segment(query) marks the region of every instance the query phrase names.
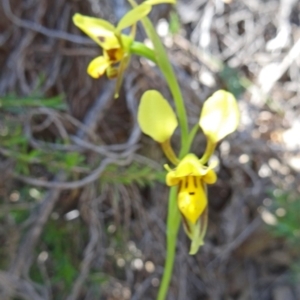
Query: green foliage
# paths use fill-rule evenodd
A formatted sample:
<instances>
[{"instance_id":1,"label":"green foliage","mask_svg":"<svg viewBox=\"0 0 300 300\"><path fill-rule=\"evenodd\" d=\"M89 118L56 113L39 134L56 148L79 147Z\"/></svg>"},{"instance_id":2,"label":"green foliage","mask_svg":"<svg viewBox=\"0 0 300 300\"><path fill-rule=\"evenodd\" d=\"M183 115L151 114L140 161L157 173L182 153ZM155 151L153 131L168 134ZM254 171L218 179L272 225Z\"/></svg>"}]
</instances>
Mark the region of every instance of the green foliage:
<instances>
[{"instance_id":1,"label":"green foliage","mask_svg":"<svg viewBox=\"0 0 300 300\"><path fill-rule=\"evenodd\" d=\"M43 107L50 108L58 110L66 110L67 108L66 104L62 101L62 96L57 96L50 98L32 97L20 98L14 95L8 95L10 96L2 97L0 99L0 108L11 112L18 113L22 112L26 108Z\"/></svg>"},{"instance_id":2,"label":"green foliage","mask_svg":"<svg viewBox=\"0 0 300 300\"><path fill-rule=\"evenodd\" d=\"M9 213L12 218L13 218L16 223L16 224L20 224L24 222L28 217L29 216L29 212L26 208L26 210L17 208L15 209L11 209Z\"/></svg>"},{"instance_id":3,"label":"green foliage","mask_svg":"<svg viewBox=\"0 0 300 300\"><path fill-rule=\"evenodd\" d=\"M272 212L276 215L278 221L276 225L271 228L272 231L275 236L285 238L288 242L290 246L295 247L299 247L300 245L300 197L290 192L287 192L276 189L272 194L272 198L274 199L274 203L272 208Z\"/></svg>"},{"instance_id":4,"label":"green foliage","mask_svg":"<svg viewBox=\"0 0 300 300\"><path fill-rule=\"evenodd\" d=\"M245 79L247 78L241 76L237 70L226 65L224 65L222 69L219 73L219 75L223 82L227 90L233 94L237 98L245 91L245 87L249 86L249 82Z\"/></svg>"},{"instance_id":5,"label":"green foliage","mask_svg":"<svg viewBox=\"0 0 300 300\"><path fill-rule=\"evenodd\" d=\"M297 286L299 284L300 280L300 261L298 257L298 260L294 263L291 265L291 282L292 282Z\"/></svg>"},{"instance_id":6,"label":"green foliage","mask_svg":"<svg viewBox=\"0 0 300 300\"><path fill-rule=\"evenodd\" d=\"M169 24L169 30L171 34L178 34L181 26L179 16L177 12L175 11L171 11L170 15Z\"/></svg>"},{"instance_id":7,"label":"green foliage","mask_svg":"<svg viewBox=\"0 0 300 300\"><path fill-rule=\"evenodd\" d=\"M42 238L42 243L41 248L37 251L46 251L49 256L48 260L46 261L49 274L53 285L56 286L57 292L60 296L67 293L72 285L79 271L80 260L82 255L82 248L85 242L84 237L87 236L86 227L82 225L80 219L70 221L52 220L47 223ZM41 275L37 266L38 265L34 265L31 271L31 278L37 282L41 282Z\"/></svg>"},{"instance_id":8,"label":"green foliage","mask_svg":"<svg viewBox=\"0 0 300 300\"><path fill-rule=\"evenodd\" d=\"M133 163L126 168L114 165L110 165L101 176L101 183L108 183L130 185L134 183L138 184L139 186L144 187L148 185L153 185L154 181L165 182L165 172L156 170L148 166L142 165L137 163Z\"/></svg>"},{"instance_id":9,"label":"green foliage","mask_svg":"<svg viewBox=\"0 0 300 300\"><path fill-rule=\"evenodd\" d=\"M32 188L27 186L23 186L25 187L14 189L8 192L10 201L5 200L0 198L0 205L4 205L5 209L0 210L0 218L8 216L10 220L12 220L14 224L19 225L21 224L29 217L31 209L35 206L35 204L43 198L44 194L44 190L42 189Z\"/></svg>"},{"instance_id":10,"label":"green foliage","mask_svg":"<svg viewBox=\"0 0 300 300\"><path fill-rule=\"evenodd\" d=\"M2 121L0 124L1 150L1 154L15 161L15 171L20 174L25 175L29 175L31 165L38 165L45 169L46 172L56 173L61 170L63 170L67 173L71 173L76 166L84 167L85 157L81 154L76 152L54 151L46 149L32 149L26 136L23 131L23 115L29 107L46 107L58 110L67 108L60 96L46 99L36 98L26 98L20 99L12 96L0 98L0 107L2 107L4 112L3 116L0 114ZM56 140L57 145L60 141Z\"/></svg>"},{"instance_id":11,"label":"green foliage","mask_svg":"<svg viewBox=\"0 0 300 300\"><path fill-rule=\"evenodd\" d=\"M91 273L89 276L90 281L95 284L103 286L104 285L108 283L110 279L110 276L104 273L98 272L96 273Z\"/></svg>"},{"instance_id":12,"label":"green foliage","mask_svg":"<svg viewBox=\"0 0 300 300\"><path fill-rule=\"evenodd\" d=\"M286 252L291 261L291 262L286 273L287 279L291 284L298 285L300 278L300 255L299 251L300 243L300 198L298 194L291 190L283 190L279 188L269 191L269 197L273 201L268 201L266 205L268 207L268 211L274 216L274 220L273 224L267 227L272 236L280 239L280 243L284 248L284 252Z\"/></svg>"}]
</instances>

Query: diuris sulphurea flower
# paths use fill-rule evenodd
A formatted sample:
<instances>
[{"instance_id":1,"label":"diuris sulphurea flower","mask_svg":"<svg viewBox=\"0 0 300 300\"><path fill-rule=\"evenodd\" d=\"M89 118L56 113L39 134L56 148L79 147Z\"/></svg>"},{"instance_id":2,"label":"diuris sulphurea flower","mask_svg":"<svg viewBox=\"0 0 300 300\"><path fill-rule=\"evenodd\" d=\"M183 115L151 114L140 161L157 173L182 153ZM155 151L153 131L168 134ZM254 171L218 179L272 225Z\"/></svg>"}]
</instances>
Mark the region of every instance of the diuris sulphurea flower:
<instances>
[{"instance_id":1,"label":"diuris sulphurea flower","mask_svg":"<svg viewBox=\"0 0 300 300\"><path fill-rule=\"evenodd\" d=\"M216 165L211 165L208 167L202 165L196 155L189 153L179 163L176 168L172 170L168 165L164 165L168 172L166 179L166 184L169 186L178 186L178 207L179 209L186 219L195 224L198 219L205 209L207 205L207 201L205 189L205 184L212 184L216 182L217 178L215 171L212 168Z\"/></svg>"},{"instance_id":2,"label":"diuris sulphurea flower","mask_svg":"<svg viewBox=\"0 0 300 300\"><path fill-rule=\"evenodd\" d=\"M123 74L129 63L130 59L132 42L134 42L136 27L136 23L149 14L152 8L152 5L163 3L169 3L174 4L177 0L147 0L134 8L124 15L116 26L103 19L86 16L76 13L73 17L74 24L79 28L100 46L103 50L103 55L97 57L90 62L87 69L87 73L92 77L96 79L100 77L105 73L109 79L117 78L116 93L117 94L122 82ZM131 27L131 31L129 35L122 34L122 30Z\"/></svg>"},{"instance_id":3,"label":"diuris sulphurea flower","mask_svg":"<svg viewBox=\"0 0 300 300\"><path fill-rule=\"evenodd\" d=\"M175 166L174 170L165 164L167 172L166 181L167 186L177 186L177 205L182 217L184 228L191 242L190 254L195 254L198 250L200 246L204 244L203 240L205 235L207 226L208 206L207 190L206 185L216 183L217 176L214 169L218 163L213 162L206 166L209 159L213 153L217 143L228 134L236 130L239 119L239 113L236 101L232 94L223 90L217 91L209 98L204 103L200 119L199 124L207 138L207 146L204 155L199 159L195 154L189 153L185 155L182 159L178 158L172 148L170 140L178 124L176 116L172 108L168 102L158 91L151 90L144 93L139 106L138 115L138 121L142 131L160 144L166 156Z\"/></svg>"}]
</instances>

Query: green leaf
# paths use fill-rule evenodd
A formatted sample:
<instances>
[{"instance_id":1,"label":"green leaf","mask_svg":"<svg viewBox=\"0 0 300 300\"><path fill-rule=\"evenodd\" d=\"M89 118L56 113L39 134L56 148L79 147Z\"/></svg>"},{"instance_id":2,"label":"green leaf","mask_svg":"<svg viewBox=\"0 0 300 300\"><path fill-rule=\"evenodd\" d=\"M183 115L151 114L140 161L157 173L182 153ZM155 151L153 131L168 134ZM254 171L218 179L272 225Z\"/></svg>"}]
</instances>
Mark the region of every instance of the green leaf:
<instances>
[{"instance_id":1,"label":"green leaf","mask_svg":"<svg viewBox=\"0 0 300 300\"><path fill-rule=\"evenodd\" d=\"M170 14L169 26L169 30L171 34L175 34L179 33L180 27L181 26L179 17L177 12L173 11L171 11Z\"/></svg>"},{"instance_id":2,"label":"green leaf","mask_svg":"<svg viewBox=\"0 0 300 300\"><path fill-rule=\"evenodd\" d=\"M131 26L136 23L144 17L148 15L148 14L151 10L152 7L146 3L140 4L142 5L137 6L131 10L126 14L123 17L119 22L117 26L117 30L120 31L121 31L126 28Z\"/></svg>"},{"instance_id":3,"label":"green leaf","mask_svg":"<svg viewBox=\"0 0 300 300\"><path fill-rule=\"evenodd\" d=\"M4 146L9 147L15 146L18 145L18 146L21 145L27 145L28 142L27 137L23 136L13 136L15 137L11 137L11 138L6 140L3 144Z\"/></svg>"}]
</instances>

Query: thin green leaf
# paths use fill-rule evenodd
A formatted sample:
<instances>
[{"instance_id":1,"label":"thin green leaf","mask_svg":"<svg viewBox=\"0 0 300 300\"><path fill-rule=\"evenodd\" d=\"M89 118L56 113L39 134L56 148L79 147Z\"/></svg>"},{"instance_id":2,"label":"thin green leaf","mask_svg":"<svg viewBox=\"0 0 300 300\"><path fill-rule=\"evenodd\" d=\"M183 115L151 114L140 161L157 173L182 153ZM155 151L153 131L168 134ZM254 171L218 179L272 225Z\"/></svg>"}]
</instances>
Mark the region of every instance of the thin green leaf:
<instances>
[{"instance_id":1,"label":"thin green leaf","mask_svg":"<svg viewBox=\"0 0 300 300\"><path fill-rule=\"evenodd\" d=\"M134 8L126 14L123 17L119 22L117 26L117 31L121 31L126 28L131 26L136 23L143 18L148 15L148 14L151 10L152 7L146 3L144 3Z\"/></svg>"}]
</instances>

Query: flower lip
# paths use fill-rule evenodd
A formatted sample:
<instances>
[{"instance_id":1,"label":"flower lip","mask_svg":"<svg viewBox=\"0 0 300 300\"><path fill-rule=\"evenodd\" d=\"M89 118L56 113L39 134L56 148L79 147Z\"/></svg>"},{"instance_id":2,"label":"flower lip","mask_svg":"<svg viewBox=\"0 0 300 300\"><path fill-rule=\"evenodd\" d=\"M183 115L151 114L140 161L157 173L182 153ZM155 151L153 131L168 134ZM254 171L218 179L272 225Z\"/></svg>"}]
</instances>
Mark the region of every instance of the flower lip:
<instances>
[{"instance_id":1,"label":"flower lip","mask_svg":"<svg viewBox=\"0 0 300 300\"><path fill-rule=\"evenodd\" d=\"M186 219L195 224L198 219L207 206L207 199L204 187L201 181L200 177L191 176L187 176L181 179L178 192L178 196L177 200L179 209Z\"/></svg>"},{"instance_id":2,"label":"flower lip","mask_svg":"<svg viewBox=\"0 0 300 300\"><path fill-rule=\"evenodd\" d=\"M205 166L199 162L199 160L196 155L195 155L191 153L185 156L181 161L178 166L174 171L174 177L195 176L203 176L207 174L209 170L210 170L216 166L217 162L215 161L210 164L210 166Z\"/></svg>"},{"instance_id":3,"label":"flower lip","mask_svg":"<svg viewBox=\"0 0 300 300\"><path fill-rule=\"evenodd\" d=\"M213 169L217 166L217 161L213 161L209 166L204 166L199 160L196 155L190 153L185 156L180 162L176 168L172 170L168 165L164 166L168 173L166 178L166 182L168 186L173 186L179 184L180 180L184 177L190 176L201 177L205 183L211 184L216 181L217 177Z\"/></svg>"}]
</instances>

